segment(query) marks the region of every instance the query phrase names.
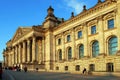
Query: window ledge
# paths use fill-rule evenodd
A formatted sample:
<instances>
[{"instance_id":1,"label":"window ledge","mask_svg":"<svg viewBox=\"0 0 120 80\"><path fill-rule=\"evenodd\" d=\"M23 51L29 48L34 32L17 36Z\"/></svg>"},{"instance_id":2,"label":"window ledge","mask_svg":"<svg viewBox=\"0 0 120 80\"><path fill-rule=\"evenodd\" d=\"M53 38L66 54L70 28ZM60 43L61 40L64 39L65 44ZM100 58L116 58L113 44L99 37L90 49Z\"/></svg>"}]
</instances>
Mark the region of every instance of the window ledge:
<instances>
[{"instance_id":1,"label":"window ledge","mask_svg":"<svg viewBox=\"0 0 120 80\"><path fill-rule=\"evenodd\" d=\"M88 37L89 37L93 36L98 35L98 31L97 33L88 35Z\"/></svg>"},{"instance_id":2,"label":"window ledge","mask_svg":"<svg viewBox=\"0 0 120 80\"><path fill-rule=\"evenodd\" d=\"M104 30L104 32L111 31L115 29L117 29L117 27L113 27L115 28L110 28L106 30Z\"/></svg>"}]
</instances>

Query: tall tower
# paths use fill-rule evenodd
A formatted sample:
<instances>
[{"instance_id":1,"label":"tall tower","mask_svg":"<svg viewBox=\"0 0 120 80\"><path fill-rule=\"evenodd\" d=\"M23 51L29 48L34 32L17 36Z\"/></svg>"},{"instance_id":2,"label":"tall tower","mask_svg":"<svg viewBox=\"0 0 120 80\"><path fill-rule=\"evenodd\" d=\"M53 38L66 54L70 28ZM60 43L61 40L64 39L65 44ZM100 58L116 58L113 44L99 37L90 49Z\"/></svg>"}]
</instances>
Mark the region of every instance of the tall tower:
<instances>
[{"instance_id":1,"label":"tall tower","mask_svg":"<svg viewBox=\"0 0 120 80\"><path fill-rule=\"evenodd\" d=\"M45 19L45 20L44 24L43 22L44 28L48 28L56 26L57 20L57 19L54 15L54 10L50 5L48 9L47 8L47 13L48 13Z\"/></svg>"}]
</instances>

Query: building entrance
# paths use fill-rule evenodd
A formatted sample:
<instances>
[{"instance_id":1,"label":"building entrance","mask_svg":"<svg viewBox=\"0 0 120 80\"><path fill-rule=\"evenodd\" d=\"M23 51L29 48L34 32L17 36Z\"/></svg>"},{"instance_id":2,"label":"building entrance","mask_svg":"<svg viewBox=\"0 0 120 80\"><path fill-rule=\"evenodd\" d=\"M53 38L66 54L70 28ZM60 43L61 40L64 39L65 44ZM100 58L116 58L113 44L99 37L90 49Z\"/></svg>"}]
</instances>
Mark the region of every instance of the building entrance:
<instances>
[{"instance_id":1,"label":"building entrance","mask_svg":"<svg viewBox=\"0 0 120 80\"><path fill-rule=\"evenodd\" d=\"M91 71L95 71L95 64L90 64L89 67L90 72Z\"/></svg>"},{"instance_id":2,"label":"building entrance","mask_svg":"<svg viewBox=\"0 0 120 80\"><path fill-rule=\"evenodd\" d=\"M113 72L114 71L114 67L113 63L107 63L106 68L108 73L109 72Z\"/></svg>"}]
</instances>

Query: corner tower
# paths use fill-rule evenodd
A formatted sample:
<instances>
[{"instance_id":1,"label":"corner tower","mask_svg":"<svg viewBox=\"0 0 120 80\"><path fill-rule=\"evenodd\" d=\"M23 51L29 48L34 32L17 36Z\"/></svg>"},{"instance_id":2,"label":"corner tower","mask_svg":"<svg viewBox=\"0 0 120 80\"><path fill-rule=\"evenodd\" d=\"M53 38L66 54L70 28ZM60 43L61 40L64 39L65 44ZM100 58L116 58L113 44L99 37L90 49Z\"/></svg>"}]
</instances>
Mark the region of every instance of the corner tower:
<instances>
[{"instance_id":1,"label":"corner tower","mask_svg":"<svg viewBox=\"0 0 120 80\"><path fill-rule=\"evenodd\" d=\"M55 24L59 22L58 21L54 14L54 10L50 5L49 8L47 10L47 17L46 15L45 20L43 24L44 28L48 28L55 27L57 25Z\"/></svg>"}]
</instances>

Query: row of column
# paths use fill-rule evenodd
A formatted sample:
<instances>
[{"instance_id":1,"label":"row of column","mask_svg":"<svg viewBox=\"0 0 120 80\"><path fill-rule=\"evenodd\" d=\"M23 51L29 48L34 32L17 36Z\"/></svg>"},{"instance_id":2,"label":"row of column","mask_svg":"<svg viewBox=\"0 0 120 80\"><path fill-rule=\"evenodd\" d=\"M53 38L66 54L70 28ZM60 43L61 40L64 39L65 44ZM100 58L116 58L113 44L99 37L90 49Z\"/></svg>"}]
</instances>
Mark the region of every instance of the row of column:
<instances>
[{"instance_id":1,"label":"row of column","mask_svg":"<svg viewBox=\"0 0 120 80\"><path fill-rule=\"evenodd\" d=\"M34 62L37 59L35 57L36 56L35 47L36 47L36 38L34 37L32 38L32 40L28 39L28 40L24 41L16 45L14 48L14 64L19 64L19 63ZM33 49L31 50L31 49ZM32 51L32 52L31 52Z\"/></svg>"},{"instance_id":2,"label":"row of column","mask_svg":"<svg viewBox=\"0 0 120 80\"><path fill-rule=\"evenodd\" d=\"M13 66L13 64L17 65L15 64L28 63L34 63L32 62L36 61L40 64L45 61L44 46L45 43L44 38L40 38L36 40L36 38L34 37L31 39L29 39L22 42L13 47L11 50L7 51L4 52L5 56L4 54L4 58L5 66Z\"/></svg>"}]
</instances>

